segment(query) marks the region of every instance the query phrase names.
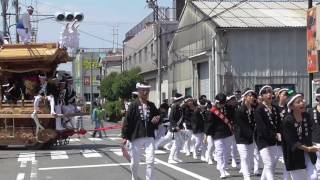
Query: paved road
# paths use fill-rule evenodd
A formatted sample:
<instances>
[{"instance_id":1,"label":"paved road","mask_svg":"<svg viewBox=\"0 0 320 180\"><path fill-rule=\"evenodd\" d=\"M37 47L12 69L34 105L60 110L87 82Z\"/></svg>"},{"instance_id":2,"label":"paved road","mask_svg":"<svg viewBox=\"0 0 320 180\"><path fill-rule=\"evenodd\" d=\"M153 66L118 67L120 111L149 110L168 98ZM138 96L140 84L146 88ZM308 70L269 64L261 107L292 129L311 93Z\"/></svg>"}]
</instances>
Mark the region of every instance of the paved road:
<instances>
[{"instance_id":1,"label":"paved road","mask_svg":"<svg viewBox=\"0 0 320 180\"><path fill-rule=\"evenodd\" d=\"M108 132L108 138L91 138L90 133L85 137L72 137L69 145L63 146L59 146L49 150L41 150L33 151L20 149L0 150L0 167L1 180L89 180L100 180L104 179L113 180L129 180L131 176L128 161L123 157L119 146L121 139L119 136L119 130L113 130ZM180 164L167 164L168 151L164 150L156 151L155 180L191 180L195 179L204 180L210 179L211 180L219 179L219 174L214 165L210 165L183 155L182 158L185 162ZM227 179L242 179L238 172L238 169L230 167L229 171L233 176ZM276 176L279 180L281 176L281 170L282 164L279 163ZM141 164L140 169L140 176L142 180L145 166ZM255 177L252 179L259 179L259 177Z\"/></svg>"}]
</instances>

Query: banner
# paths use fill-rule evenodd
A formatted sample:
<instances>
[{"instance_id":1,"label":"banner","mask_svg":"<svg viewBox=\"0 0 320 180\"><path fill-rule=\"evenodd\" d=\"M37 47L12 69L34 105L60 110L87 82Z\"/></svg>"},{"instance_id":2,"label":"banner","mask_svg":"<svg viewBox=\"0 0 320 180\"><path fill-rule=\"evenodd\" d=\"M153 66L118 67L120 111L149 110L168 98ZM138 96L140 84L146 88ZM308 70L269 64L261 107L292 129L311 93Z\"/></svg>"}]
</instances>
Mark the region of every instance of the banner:
<instances>
[{"instance_id":1,"label":"banner","mask_svg":"<svg viewBox=\"0 0 320 180\"><path fill-rule=\"evenodd\" d=\"M90 81L90 76L84 76L84 85L89 86L91 82Z\"/></svg>"},{"instance_id":2,"label":"banner","mask_svg":"<svg viewBox=\"0 0 320 180\"><path fill-rule=\"evenodd\" d=\"M315 73L319 71L319 67L318 56L316 41L317 33L317 8L315 7L308 9L307 14L307 69L308 73Z\"/></svg>"}]
</instances>

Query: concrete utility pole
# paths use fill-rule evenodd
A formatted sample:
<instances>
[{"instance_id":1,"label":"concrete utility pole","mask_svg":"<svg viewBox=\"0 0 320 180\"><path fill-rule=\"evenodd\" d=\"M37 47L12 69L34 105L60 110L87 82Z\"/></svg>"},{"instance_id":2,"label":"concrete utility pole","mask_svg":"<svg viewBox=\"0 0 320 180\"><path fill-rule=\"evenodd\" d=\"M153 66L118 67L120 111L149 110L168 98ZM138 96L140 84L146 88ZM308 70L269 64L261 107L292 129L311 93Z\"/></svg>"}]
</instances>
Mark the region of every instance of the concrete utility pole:
<instances>
[{"instance_id":1,"label":"concrete utility pole","mask_svg":"<svg viewBox=\"0 0 320 180\"><path fill-rule=\"evenodd\" d=\"M309 73L309 103L312 108L312 82L314 78L313 73ZM312 8L313 6L313 2L312 0L308 0L308 9Z\"/></svg>"},{"instance_id":2,"label":"concrete utility pole","mask_svg":"<svg viewBox=\"0 0 320 180\"><path fill-rule=\"evenodd\" d=\"M161 44L162 46L161 39L161 23L160 23L158 15L159 15L159 8L157 4L157 0L147 0L146 2L148 3L148 7L153 9L154 13L154 18L155 28L157 43L157 77L158 97L159 103L158 102L159 107L161 103L161 64L162 66L161 59Z\"/></svg>"}]
</instances>

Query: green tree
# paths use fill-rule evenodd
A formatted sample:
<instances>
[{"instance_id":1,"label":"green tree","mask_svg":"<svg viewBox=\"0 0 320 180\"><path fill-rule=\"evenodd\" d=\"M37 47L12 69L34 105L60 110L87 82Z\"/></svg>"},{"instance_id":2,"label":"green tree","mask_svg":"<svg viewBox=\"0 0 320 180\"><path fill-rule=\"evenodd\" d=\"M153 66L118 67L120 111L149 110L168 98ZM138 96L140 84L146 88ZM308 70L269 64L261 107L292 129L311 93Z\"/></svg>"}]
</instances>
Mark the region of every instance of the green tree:
<instances>
[{"instance_id":1,"label":"green tree","mask_svg":"<svg viewBox=\"0 0 320 180\"><path fill-rule=\"evenodd\" d=\"M135 68L128 71L125 71L119 74L120 73L113 72L103 79L101 83L101 95L107 99L107 104L104 105L107 111L108 116L109 116L112 121L120 120L122 115L120 110L124 109L124 102L123 104L124 99L130 99L132 92L135 91L136 87L136 83L142 81L143 79L139 73L141 72L140 68Z\"/></svg>"},{"instance_id":2,"label":"green tree","mask_svg":"<svg viewBox=\"0 0 320 180\"><path fill-rule=\"evenodd\" d=\"M100 89L102 97L104 97L109 101L115 101L119 98L115 95L117 94L112 90L112 87L116 80L119 75L117 72L112 72L106 77L102 80Z\"/></svg>"},{"instance_id":3,"label":"green tree","mask_svg":"<svg viewBox=\"0 0 320 180\"><path fill-rule=\"evenodd\" d=\"M112 91L116 93L116 96L122 99L130 99L131 95L132 92L135 91L136 87L135 87L137 82L139 82L143 80L142 76L139 74L141 70L139 69L141 68L133 68L135 69L130 69L132 70L122 72L119 76L117 76L116 80L112 87Z\"/></svg>"}]
</instances>

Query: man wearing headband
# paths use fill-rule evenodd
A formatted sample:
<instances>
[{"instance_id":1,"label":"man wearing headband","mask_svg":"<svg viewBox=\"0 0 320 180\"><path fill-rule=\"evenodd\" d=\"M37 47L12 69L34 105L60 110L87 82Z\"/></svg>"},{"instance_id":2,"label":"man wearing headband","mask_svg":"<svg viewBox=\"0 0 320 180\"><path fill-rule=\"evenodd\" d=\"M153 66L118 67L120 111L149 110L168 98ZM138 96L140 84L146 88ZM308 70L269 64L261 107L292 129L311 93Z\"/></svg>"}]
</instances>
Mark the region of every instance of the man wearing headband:
<instances>
[{"instance_id":1,"label":"man wearing headband","mask_svg":"<svg viewBox=\"0 0 320 180\"><path fill-rule=\"evenodd\" d=\"M183 144L182 145L183 142L181 132L182 129L183 131L183 110L181 106L182 103L184 99L185 98L181 95L183 94L176 93L173 99L174 102L172 106L171 105L171 110L169 115L170 127L170 131L173 135L173 144L170 150L169 158L168 159L168 163L169 163L173 164L178 163L183 161L178 157Z\"/></svg>"},{"instance_id":2,"label":"man wearing headband","mask_svg":"<svg viewBox=\"0 0 320 180\"><path fill-rule=\"evenodd\" d=\"M213 143L215 148L215 155L217 162L217 168L220 172L220 178L225 178L231 175L226 171L231 151L232 138L233 130L233 126L231 122L227 117L226 104L226 95L222 93L218 93L215 98L215 105L211 109L209 114L208 119L205 124L205 132L206 136L205 140L208 144L208 148L207 153L209 157L209 162L212 157Z\"/></svg>"},{"instance_id":3,"label":"man wearing headband","mask_svg":"<svg viewBox=\"0 0 320 180\"><path fill-rule=\"evenodd\" d=\"M138 180L138 169L140 161L141 151L141 147L143 147L145 151L146 157L146 175L145 173L146 180L153 180L154 156L154 140L155 136L154 131L158 126L160 119L159 113L156 107L152 102L148 101L149 94L151 86L150 86L145 83L137 83L136 88L138 91L138 99L131 103L127 112L125 118L123 122L122 131L123 144L129 143L131 159L130 164L131 172L132 176L132 180Z\"/></svg>"},{"instance_id":4,"label":"man wearing headband","mask_svg":"<svg viewBox=\"0 0 320 180\"><path fill-rule=\"evenodd\" d=\"M282 123L283 130L282 134L283 138L283 143L282 143L285 166L290 175L292 180L299 180L303 179L314 180L318 180L317 172L314 165L317 159L316 152L319 152L320 148L312 143L312 134L311 120L309 115L306 111L306 108L304 98L302 94L297 94L290 97L287 103L289 111L288 115L284 119Z\"/></svg>"},{"instance_id":5,"label":"man wearing headband","mask_svg":"<svg viewBox=\"0 0 320 180\"><path fill-rule=\"evenodd\" d=\"M19 34L21 41L25 44L27 44L31 42L31 26L30 17L33 13L34 8L32 6L28 6L27 11L27 13L24 13L20 18L16 26L17 30L18 35Z\"/></svg>"},{"instance_id":6,"label":"man wearing headband","mask_svg":"<svg viewBox=\"0 0 320 180\"><path fill-rule=\"evenodd\" d=\"M196 106L194 111L191 116L192 137L192 139L195 139L195 143L194 147L193 156L197 159L199 153L202 161L206 161L205 155L206 151L206 147L204 143L204 135L205 137L204 130L204 124L207 120L209 111L208 112L207 105L208 105L206 99L199 99L197 102L197 106Z\"/></svg>"},{"instance_id":7,"label":"man wearing headband","mask_svg":"<svg viewBox=\"0 0 320 180\"><path fill-rule=\"evenodd\" d=\"M66 88L65 99L65 103L62 107L62 110L64 114L74 114L76 111L76 93L73 87L73 81L72 77L68 77L66 80ZM64 117L64 121L69 128L75 128L75 123L74 123L72 118L68 117ZM102 123L101 125L103 126Z\"/></svg>"},{"instance_id":8,"label":"man wearing headband","mask_svg":"<svg viewBox=\"0 0 320 180\"><path fill-rule=\"evenodd\" d=\"M33 98L35 98L34 102L35 100L34 106L35 104L35 109L38 108L37 105L39 105L39 101L44 98L45 99L49 101L50 107L50 112L52 115L56 115L55 111L54 110L54 104L55 104L54 100L54 96L53 96L56 91L56 86L50 83L48 83L46 75L40 75L38 76L39 78L40 84L38 88L38 95ZM33 113L36 113L36 109L35 112Z\"/></svg>"},{"instance_id":9,"label":"man wearing headband","mask_svg":"<svg viewBox=\"0 0 320 180\"><path fill-rule=\"evenodd\" d=\"M255 92L251 89L246 89L242 95L242 103L237 111L236 115L237 119L236 121L235 136L238 150L240 157L241 164L241 168L244 180L250 180L250 175L253 168L254 162L254 144L253 144L255 124L254 115L254 104L256 100L257 96Z\"/></svg>"},{"instance_id":10,"label":"man wearing headband","mask_svg":"<svg viewBox=\"0 0 320 180\"><path fill-rule=\"evenodd\" d=\"M195 107L195 102L191 95L187 95L189 96L185 96L183 106L182 104L183 116L183 122L184 130L182 131L184 139L181 140L183 140L184 148L183 148L186 154L186 156L190 156L191 143L192 131L191 121L191 117L194 111ZM193 155L194 160L195 159L197 159L197 157L195 153Z\"/></svg>"},{"instance_id":11,"label":"man wearing headband","mask_svg":"<svg viewBox=\"0 0 320 180\"><path fill-rule=\"evenodd\" d=\"M229 95L228 97L227 95L226 108L227 112L227 116L231 121L234 127L234 124L236 120L236 111L238 108L239 104L237 100L235 95ZM238 151L236 145L235 139L233 135L232 139L231 152L232 162L231 160L231 165L233 168L237 168L238 166L236 159L237 157Z\"/></svg>"},{"instance_id":12,"label":"man wearing headband","mask_svg":"<svg viewBox=\"0 0 320 180\"><path fill-rule=\"evenodd\" d=\"M277 145L281 140L280 129L281 123L276 107L272 105L273 95L272 86L266 85L260 89L259 93L262 98L262 103L260 103L256 109L254 114L254 118L256 122L256 130L257 134L256 139L257 146L261 156L263 163L264 167L262 172L261 179L265 179L272 180L274 179L275 170L278 159L277 158L277 154L278 150Z\"/></svg>"}]
</instances>

